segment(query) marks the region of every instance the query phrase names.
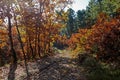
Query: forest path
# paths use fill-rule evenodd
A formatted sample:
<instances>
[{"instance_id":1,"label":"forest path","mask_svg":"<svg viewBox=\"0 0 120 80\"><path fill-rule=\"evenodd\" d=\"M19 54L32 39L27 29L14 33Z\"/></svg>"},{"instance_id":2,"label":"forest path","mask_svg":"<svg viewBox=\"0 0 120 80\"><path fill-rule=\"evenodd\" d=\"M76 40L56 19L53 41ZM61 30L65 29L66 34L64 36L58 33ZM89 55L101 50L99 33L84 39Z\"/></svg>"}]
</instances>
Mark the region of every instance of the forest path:
<instances>
[{"instance_id":1,"label":"forest path","mask_svg":"<svg viewBox=\"0 0 120 80\"><path fill-rule=\"evenodd\" d=\"M75 59L73 59L70 53L72 51L68 50L60 50L59 53L53 56L52 56L38 60L32 62L28 62L28 68L30 76L30 80L86 80L84 70L84 68L77 65L77 63ZM26 73L24 63L18 63L17 66L17 68L15 72L15 80L28 80L24 77L26 77ZM8 80L7 77L10 69L9 67L11 66L6 66L8 67L4 67L0 68L2 71L2 75L0 72L1 77L0 75L0 80Z\"/></svg>"},{"instance_id":2,"label":"forest path","mask_svg":"<svg viewBox=\"0 0 120 80\"><path fill-rule=\"evenodd\" d=\"M72 57L69 50L61 50L59 54L57 54L54 56L46 58L43 60L37 61L37 65L38 65L39 72L36 73L32 75L31 79L36 80L86 80L84 72L84 69L82 67L78 66L76 60L72 58Z\"/></svg>"}]
</instances>

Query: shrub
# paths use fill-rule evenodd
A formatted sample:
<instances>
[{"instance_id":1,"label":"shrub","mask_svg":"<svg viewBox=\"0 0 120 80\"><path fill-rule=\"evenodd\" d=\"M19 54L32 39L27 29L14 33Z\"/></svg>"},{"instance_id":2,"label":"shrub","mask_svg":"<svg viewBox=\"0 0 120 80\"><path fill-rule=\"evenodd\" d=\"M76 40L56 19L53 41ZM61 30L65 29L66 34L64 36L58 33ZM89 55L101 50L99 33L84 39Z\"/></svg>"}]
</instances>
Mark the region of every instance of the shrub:
<instances>
[{"instance_id":1,"label":"shrub","mask_svg":"<svg viewBox=\"0 0 120 80\"><path fill-rule=\"evenodd\" d=\"M89 46L89 49L85 49L91 52L92 53L97 53L97 57L98 59L111 61L114 60L118 60L118 59L120 56L120 48L119 50L120 46L120 23L119 19L113 19L109 21L103 19L105 18L103 16L102 20L99 20L98 23L93 26L91 30L92 30L92 34L89 36L88 37L86 41L86 45Z\"/></svg>"}]
</instances>

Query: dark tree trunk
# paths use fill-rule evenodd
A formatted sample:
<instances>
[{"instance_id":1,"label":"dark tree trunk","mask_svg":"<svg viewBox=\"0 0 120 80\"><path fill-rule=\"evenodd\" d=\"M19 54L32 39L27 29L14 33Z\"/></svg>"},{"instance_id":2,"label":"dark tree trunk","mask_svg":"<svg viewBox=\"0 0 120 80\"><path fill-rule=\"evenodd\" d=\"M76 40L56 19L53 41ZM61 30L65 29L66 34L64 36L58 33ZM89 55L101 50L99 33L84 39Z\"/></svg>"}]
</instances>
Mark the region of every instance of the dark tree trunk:
<instances>
[{"instance_id":1,"label":"dark tree trunk","mask_svg":"<svg viewBox=\"0 0 120 80\"><path fill-rule=\"evenodd\" d=\"M32 45L30 40L30 36L29 39L29 44L32 55L32 59L36 58L35 57Z\"/></svg>"},{"instance_id":2,"label":"dark tree trunk","mask_svg":"<svg viewBox=\"0 0 120 80\"><path fill-rule=\"evenodd\" d=\"M9 5L11 4L9 4L9 0L8 2L9 6L8 4L7 8L7 12L8 24L8 33L10 44L10 48L12 55L14 64L15 63L17 62L17 56L15 51L14 48L12 35L12 29L11 31L12 28L10 16L11 16L10 11L10 6Z\"/></svg>"},{"instance_id":3,"label":"dark tree trunk","mask_svg":"<svg viewBox=\"0 0 120 80\"><path fill-rule=\"evenodd\" d=\"M41 57L40 53L41 55L40 51L41 53L40 48L40 32L38 32L38 52L39 58ZM39 26L38 31L40 31L40 27Z\"/></svg>"},{"instance_id":4,"label":"dark tree trunk","mask_svg":"<svg viewBox=\"0 0 120 80\"><path fill-rule=\"evenodd\" d=\"M24 61L26 69L27 77L28 80L29 80L29 76L28 67L27 68L28 64L27 66L27 61L24 49L23 43L21 39L21 36L20 31L19 31L17 22L15 12L14 14L14 18L17 31L18 35L18 39L20 43L21 48L24 56Z\"/></svg>"}]
</instances>

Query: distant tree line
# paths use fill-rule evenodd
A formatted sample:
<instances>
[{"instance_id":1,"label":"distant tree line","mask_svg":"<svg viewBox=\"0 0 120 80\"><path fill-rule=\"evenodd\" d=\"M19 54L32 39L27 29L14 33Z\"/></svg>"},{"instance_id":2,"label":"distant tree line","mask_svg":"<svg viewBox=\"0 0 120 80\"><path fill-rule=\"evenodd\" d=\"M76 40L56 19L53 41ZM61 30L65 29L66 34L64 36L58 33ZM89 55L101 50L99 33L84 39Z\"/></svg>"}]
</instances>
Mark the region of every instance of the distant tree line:
<instances>
[{"instance_id":1,"label":"distant tree line","mask_svg":"<svg viewBox=\"0 0 120 80\"><path fill-rule=\"evenodd\" d=\"M77 29L84 28L91 28L89 27L96 23L97 18L100 13L104 13L111 18L112 18L117 15L116 11L119 7L120 9L120 1L118 0L90 0L89 4L88 5L85 10L83 9L84 10L79 10L76 12L71 8L68 9L67 12L68 15L67 16L66 27L61 30L61 35L67 35L67 36L69 39L72 33L75 33L79 30Z\"/></svg>"}]
</instances>

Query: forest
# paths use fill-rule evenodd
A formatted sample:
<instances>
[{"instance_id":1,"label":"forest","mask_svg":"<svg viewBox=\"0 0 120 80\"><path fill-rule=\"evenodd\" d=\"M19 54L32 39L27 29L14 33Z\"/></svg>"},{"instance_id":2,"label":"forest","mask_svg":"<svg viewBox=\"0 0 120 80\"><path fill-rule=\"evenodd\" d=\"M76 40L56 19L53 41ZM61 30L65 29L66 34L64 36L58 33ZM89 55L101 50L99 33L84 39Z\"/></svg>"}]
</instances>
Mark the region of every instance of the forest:
<instances>
[{"instance_id":1,"label":"forest","mask_svg":"<svg viewBox=\"0 0 120 80\"><path fill-rule=\"evenodd\" d=\"M120 80L120 0L89 0L89 2L85 9L80 10L76 11L70 7L76 0L0 0L0 80ZM75 6L78 7L80 6Z\"/></svg>"}]
</instances>

